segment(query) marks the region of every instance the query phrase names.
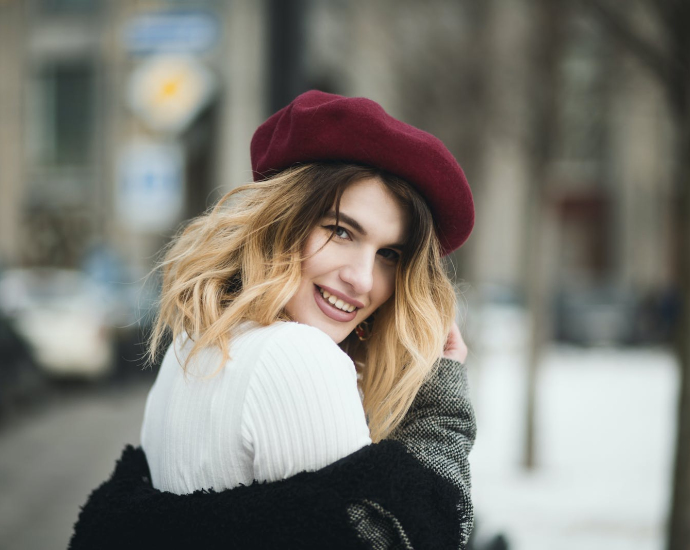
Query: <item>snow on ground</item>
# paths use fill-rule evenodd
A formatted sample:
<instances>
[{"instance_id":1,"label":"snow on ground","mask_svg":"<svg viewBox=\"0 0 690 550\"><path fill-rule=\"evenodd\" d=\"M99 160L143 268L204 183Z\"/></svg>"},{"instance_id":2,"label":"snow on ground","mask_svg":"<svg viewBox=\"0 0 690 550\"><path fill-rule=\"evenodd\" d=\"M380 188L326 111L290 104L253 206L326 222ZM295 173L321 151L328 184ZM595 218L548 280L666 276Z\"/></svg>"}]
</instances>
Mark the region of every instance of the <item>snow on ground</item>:
<instances>
[{"instance_id":1,"label":"snow on ground","mask_svg":"<svg viewBox=\"0 0 690 550\"><path fill-rule=\"evenodd\" d=\"M560 346L549 347L540 370L537 405L537 468L529 472L521 468L525 407L524 318L518 311L484 311L481 335L469 360L473 402L477 416L478 436L470 457L478 539L501 532L507 537L511 550L601 550L661 550L664 545L664 528L669 505L679 373L670 351L661 349L583 349Z\"/></svg>"}]
</instances>

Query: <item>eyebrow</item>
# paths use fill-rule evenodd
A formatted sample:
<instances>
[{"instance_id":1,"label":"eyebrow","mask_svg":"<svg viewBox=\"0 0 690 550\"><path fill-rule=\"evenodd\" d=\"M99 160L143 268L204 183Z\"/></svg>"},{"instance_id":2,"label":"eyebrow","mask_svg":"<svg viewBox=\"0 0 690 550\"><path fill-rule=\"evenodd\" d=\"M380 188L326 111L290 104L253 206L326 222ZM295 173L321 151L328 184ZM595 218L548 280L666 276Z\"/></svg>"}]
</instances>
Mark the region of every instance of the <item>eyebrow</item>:
<instances>
[{"instance_id":1,"label":"eyebrow","mask_svg":"<svg viewBox=\"0 0 690 550\"><path fill-rule=\"evenodd\" d=\"M343 212L339 212L337 218L341 221L343 221L348 224L352 227L359 233L364 236L368 236L367 232L358 221ZM396 243L392 244L386 245L386 247L394 248L402 250L406 247L405 243ZM331 210L324 216L329 218L336 219L336 211Z\"/></svg>"}]
</instances>

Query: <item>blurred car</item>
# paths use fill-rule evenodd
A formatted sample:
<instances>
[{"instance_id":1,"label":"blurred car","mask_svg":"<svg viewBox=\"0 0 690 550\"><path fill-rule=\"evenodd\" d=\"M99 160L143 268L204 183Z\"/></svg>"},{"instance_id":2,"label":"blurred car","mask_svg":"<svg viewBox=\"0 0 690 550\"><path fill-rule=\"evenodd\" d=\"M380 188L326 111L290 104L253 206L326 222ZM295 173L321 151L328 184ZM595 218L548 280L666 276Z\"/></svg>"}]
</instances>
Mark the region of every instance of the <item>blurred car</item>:
<instances>
[{"instance_id":1,"label":"blurred car","mask_svg":"<svg viewBox=\"0 0 690 550\"><path fill-rule=\"evenodd\" d=\"M0 312L0 419L19 405L38 396L44 387L44 376L35 363L32 354L25 341L17 333L5 317Z\"/></svg>"},{"instance_id":2,"label":"blurred car","mask_svg":"<svg viewBox=\"0 0 690 550\"><path fill-rule=\"evenodd\" d=\"M638 314L638 301L636 295L624 289L611 286L602 285L596 287L563 291L557 294L555 302L555 336L559 341L586 346L628 345L636 341Z\"/></svg>"},{"instance_id":3,"label":"blurred car","mask_svg":"<svg viewBox=\"0 0 690 550\"><path fill-rule=\"evenodd\" d=\"M117 300L107 290L79 271L49 268L31 269L10 269L0 275L0 312L29 346L36 364L48 374L55 377L101 378L110 374L114 364L113 318L117 316L118 307Z\"/></svg>"},{"instance_id":4,"label":"blurred car","mask_svg":"<svg viewBox=\"0 0 690 550\"><path fill-rule=\"evenodd\" d=\"M91 247L84 256L81 266L82 271L92 280L105 289L109 297L114 298L117 306L111 313L110 317L116 349L114 381L120 381L145 378L150 381L153 370L146 367L146 341L151 329L151 325L156 315L161 283L160 273L151 274L126 264L115 249L107 245L99 244ZM158 367L158 361L152 367Z\"/></svg>"}]
</instances>

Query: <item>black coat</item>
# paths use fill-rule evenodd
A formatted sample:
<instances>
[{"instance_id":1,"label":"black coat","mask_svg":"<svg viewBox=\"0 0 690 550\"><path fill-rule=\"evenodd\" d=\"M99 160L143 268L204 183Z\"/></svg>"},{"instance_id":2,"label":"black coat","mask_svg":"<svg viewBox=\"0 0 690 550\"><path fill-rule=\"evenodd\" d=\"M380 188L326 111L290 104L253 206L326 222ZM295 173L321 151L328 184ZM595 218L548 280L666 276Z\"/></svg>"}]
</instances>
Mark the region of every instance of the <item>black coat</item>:
<instances>
[{"instance_id":1,"label":"black coat","mask_svg":"<svg viewBox=\"0 0 690 550\"><path fill-rule=\"evenodd\" d=\"M183 496L153 489L146 458L141 448L126 446L111 478L93 492L82 509L70 545L71 550L92 549L214 548L233 549L275 548L316 549L394 548L437 549L465 548L473 520L467 457L475 436L474 415L468 399L465 367L458 362L443 359L435 373L422 387L404 421L387 440L366 447L318 471L301 473L284 480L238 487L218 492L204 490Z\"/></svg>"}]
</instances>

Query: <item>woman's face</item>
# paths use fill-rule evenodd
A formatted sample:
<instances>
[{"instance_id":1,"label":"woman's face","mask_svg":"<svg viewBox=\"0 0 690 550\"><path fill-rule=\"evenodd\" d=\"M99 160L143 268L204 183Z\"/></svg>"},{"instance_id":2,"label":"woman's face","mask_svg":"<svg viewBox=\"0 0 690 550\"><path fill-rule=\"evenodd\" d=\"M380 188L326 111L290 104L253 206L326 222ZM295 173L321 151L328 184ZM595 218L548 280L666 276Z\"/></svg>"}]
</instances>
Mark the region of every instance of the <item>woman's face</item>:
<instances>
[{"instance_id":1,"label":"woman's face","mask_svg":"<svg viewBox=\"0 0 690 550\"><path fill-rule=\"evenodd\" d=\"M308 238L305 248L306 259L302 266L302 278L298 291L287 304L286 311L292 320L318 328L327 334L338 344L345 339L359 323L366 319L394 293L396 267L406 237L407 223L405 212L399 202L377 178L368 178L350 185L342 195L340 205L340 219L333 238L327 242L335 226L335 212L334 208L321 219Z\"/></svg>"}]
</instances>

